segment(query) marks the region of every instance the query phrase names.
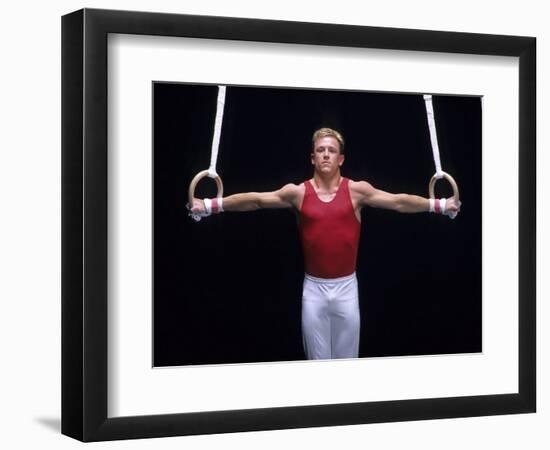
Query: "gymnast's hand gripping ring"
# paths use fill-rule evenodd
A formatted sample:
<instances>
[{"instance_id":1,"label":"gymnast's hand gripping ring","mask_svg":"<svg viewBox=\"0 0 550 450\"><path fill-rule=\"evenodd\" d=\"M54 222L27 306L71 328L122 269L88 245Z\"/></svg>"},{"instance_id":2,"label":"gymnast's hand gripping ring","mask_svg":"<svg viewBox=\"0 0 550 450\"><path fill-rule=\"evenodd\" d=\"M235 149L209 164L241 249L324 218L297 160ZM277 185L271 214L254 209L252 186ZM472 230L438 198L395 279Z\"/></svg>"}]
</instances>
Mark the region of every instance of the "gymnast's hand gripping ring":
<instances>
[{"instance_id":1,"label":"gymnast's hand gripping ring","mask_svg":"<svg viewBox=\"0 0 550 450\"><path fill-rule=\"evenodd\" d=\"M453 197L457 205L459 204L459 190L457 184L451 175L445 172L441 172L442 176L449 182L452 187L453 191ZM429 197L433 199L435 198L434 192L434 188L435 184L438 179L437 173L431 177L429 184Z\"/></svg>"},{"instance_id":2,"label":"gymnast's hand gripping ring","mask_svg":"<svg viewBox=\"0 0 550 450\"><path fill-rule=\"evenodd\" d=\"M214 179L216 183L217 187L217 198L223 197L223 182L218 174L212 175L209 170L204 170L196 174L189 186L188 194L189 208L191 209L193 206L193 202L195 190L196 186L201 179L206 177L210 177Z\"/></svg>"},{"instance_id":3,"label":"gymnast's hand gripping ring","mask_svg":"<svg viewBox=\"0 0 550 450\"><path fill-rule=\"evenodd\" d=\"M459 190L457 184L451 175L445 172L441 171L442 177L446 179L452 187L453 191L453 198L455 201L456 205L460 205L459 196ZM436 181L438 180L438 175L436 172L432 177L429 183L429 196L431 199L435 199L434 189ZM450 216L452 218L456 217L456 213Z\"/></svg>"}]
</instances>

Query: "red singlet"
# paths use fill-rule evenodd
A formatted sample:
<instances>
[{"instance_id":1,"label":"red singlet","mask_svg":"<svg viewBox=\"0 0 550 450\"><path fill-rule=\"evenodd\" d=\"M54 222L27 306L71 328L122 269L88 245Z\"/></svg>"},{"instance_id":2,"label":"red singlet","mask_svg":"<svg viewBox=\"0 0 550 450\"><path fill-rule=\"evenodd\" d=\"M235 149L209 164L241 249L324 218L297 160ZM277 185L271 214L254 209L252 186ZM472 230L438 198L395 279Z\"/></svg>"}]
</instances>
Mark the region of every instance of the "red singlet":
<instances>
[{"instance_id":1,"label":"red singlet","mask_svg":"<svg viewBox=\"0 0 550 450\"><path fill-rule=\"evenodd\" d=\"M349 179L343 177L335 197L329 202L321 201L310 181L304 181L305 193L300 213L300 232L305 262L306 273L313 276L326 279L343 277L355 273L360 231L361 226L355 214L349 192Z\"/></svg>"}]
</instances>

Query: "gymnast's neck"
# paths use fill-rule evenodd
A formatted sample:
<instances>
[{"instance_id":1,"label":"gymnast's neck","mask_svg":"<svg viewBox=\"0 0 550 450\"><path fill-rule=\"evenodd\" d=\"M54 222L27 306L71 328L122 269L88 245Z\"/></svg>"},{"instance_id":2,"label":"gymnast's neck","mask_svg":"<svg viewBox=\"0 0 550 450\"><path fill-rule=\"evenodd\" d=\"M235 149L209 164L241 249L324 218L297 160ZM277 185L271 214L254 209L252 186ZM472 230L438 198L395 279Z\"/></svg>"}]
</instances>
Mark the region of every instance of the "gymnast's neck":
<instances>
[{"instance_id":1,"label":"gymnast's neck","mask_svg":"<svg viewBox=\"0 0 550 450\"><path fill-rule=\"evenodd\" d=\"M329 174L322 173L317 171L314 172L313 179L314 186L318 189L330 192L337 189L341 182L342 178L340 170L333 173Z\"/></svg>"}]
</instances>

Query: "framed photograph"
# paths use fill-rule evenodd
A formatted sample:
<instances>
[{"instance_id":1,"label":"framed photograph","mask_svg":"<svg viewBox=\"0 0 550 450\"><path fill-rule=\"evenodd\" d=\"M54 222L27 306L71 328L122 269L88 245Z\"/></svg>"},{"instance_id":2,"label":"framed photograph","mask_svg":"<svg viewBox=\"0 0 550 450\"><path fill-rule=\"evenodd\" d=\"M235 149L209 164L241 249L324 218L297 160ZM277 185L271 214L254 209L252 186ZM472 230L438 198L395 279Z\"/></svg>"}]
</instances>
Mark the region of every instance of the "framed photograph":
<instances>
[{"instance_id":1,"label":"framed photograph","mask_svg":"<svg viewBox=\"0 0 550 450\"><path fill-rule=\"evenodd\" d=\"M535 38L231 18L84 9L62 17L62 246L62 433L83 441L109 440L536 412L536 279Z\"/></svg>"}]
</instances>

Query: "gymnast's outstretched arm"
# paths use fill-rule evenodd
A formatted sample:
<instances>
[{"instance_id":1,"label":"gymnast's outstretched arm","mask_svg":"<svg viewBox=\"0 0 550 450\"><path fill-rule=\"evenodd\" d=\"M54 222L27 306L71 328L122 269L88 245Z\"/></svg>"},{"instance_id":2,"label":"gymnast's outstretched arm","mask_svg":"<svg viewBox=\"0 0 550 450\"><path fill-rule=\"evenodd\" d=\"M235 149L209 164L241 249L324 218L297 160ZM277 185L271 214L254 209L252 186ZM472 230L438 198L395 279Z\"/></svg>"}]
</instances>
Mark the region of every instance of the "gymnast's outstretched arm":
<instances>
[{"instance_id":1,"label":"gymnast's outstretched arm","mask_svg":"<svg viewBox=\"0 0 550 450\"><path fill-rule=\"evenodd\" d=\"M350 182L350 190L355 203L360 207L367 206L388 209L404 213L414 213L427 212L431 211L430 199L415 195L401 193L397 194L393 194L376 188L366 181ZM445 208L442 213L449 216L460 212L460 201L457 205L454 198L450 198L446 200Z\"/></svg>"},{"instance_id":2,"label":"gymnast's outstretched arm","mask_svg":"<svg viewBox=\"0 0 550 450\"><path fill-rule=\"evenodd\" d=\"M270 192L256 192L240 193L228 196L221 199L213 199L211 208L212 212L231 211L251 211L266 208L298 208L298 204L301 192L304 187L293 184L287 184L278 190ZM194 198L191 213L203 214L208 213L208 202L201 199Z\"/></svg>"}]
</instances>

